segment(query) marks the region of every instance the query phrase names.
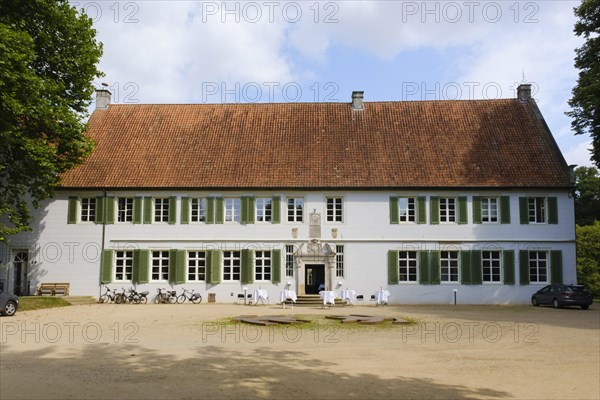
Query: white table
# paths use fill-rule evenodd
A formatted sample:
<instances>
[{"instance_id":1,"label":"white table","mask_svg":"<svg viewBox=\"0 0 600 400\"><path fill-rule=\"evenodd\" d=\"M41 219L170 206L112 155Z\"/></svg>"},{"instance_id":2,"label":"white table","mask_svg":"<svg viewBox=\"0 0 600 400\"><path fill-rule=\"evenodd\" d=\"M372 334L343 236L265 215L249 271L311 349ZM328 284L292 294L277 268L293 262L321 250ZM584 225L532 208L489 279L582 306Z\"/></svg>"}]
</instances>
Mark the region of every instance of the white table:
<instances>
[{"instance_id":1,"label":"white table","mask_svg":"<svg viewBox=\"0 0 600 400\"><path fill-rule=\"evenodd\" d=\"M282 304L283 308L285 308L285 301L288 299L292 300L293 303L295 303L297 299L296 291L292 290L284 290L280 292L280 301ZM293 305L292 303L292 307L293 309Z\"/></svg>"},{"instance_id":2,"label":"white table","mask_svg":"<svg viewBox=\"0 0 600 400\"><path fill-rule=\"evenodd\" d=\"M384 305L388 303L388 300L390 296L390 292L387 290L377 290L375 294L376 301L376 305Z\"/></svg>"},{"instance_id":3,"label":"white table","mask_svg":"<svg viewBox=\"0 0 600 400\"><path fill-rule=\"evenodd\" d=\"M356 297L356 293L355 290L342 290L341 293L340 297L341 297L343 301L346 301L353 305Z\"/></svg>"},{"instance_id":4,"label":"white table","mask_svg":"<svg viewBox=\"0 0 600 400\"><path fill-rule=\"evenodd\" d=\"M268 303L269 296L267 291L265 290L258 289L253 291L252 300L255 305L257 305L260 300L264 306L265 302L265 299Z\"/></svg>"},{"instance_id":5,"label":"white table","mask_svg":"<svg viewBox=\"0 0 600 400\"><path fill-rule=\"evenodd\" d=\"M323 291L319 292L320 296L323 301L323 306L325 306L328 304L335 305L335 296L336 298L335 292L331 291Z\"/></svg>"}]
</instances>

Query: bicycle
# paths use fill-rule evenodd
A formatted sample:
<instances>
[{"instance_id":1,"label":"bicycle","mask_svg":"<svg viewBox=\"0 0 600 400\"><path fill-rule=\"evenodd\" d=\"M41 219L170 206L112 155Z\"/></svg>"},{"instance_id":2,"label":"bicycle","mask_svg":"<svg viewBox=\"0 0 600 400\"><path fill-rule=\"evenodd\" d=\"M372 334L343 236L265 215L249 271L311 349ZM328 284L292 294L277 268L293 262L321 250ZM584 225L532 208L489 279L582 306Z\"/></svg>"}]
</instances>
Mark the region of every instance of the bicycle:
<instances>
[{"instance_id":1,"label":"bicycle","mask_svg":"<svg viewBox=\"0 0 600 400\"><path fill-rule=\"evenodd\" d=\"M172 304L176 302L176 297L177 299L176 292L174 291L168 291L164 288L160 288L156 290L158 290L158 294L155 299L156 303L162 304L166 303L170 303Z\"/></svg>"},{"instance_id":2,"label":"bicycle","mask_svg":"<svg viewBox=\"0 0 600 400\"><path fill-rule=\"evenodd\" d=\"M116 289L110 289L109 287L105 286L106 292L99 297L99 301L98 301L100 304L105 303L115 302L116 294Z\"/></svg>"},{"instance_id":3,"label":"bicycle","mask_svg":"<svg viewBox=\"0 0 600 400\"><path fill-rule=\"evenodd\" d=\"M128 297L124 288L122 288L122 292L121 293L117 293L115 294L115 298L114 300L116 304L119 304L126 303Z\"/></svg>"},{"instance_id":4,"label":"bicycle","mask_svg":"<svg viewBox=\"0 0 600 400\"><path fill-rule=\"evenodd\" d=\"M177 299L177 303L181 304L185 302L186 299L191 302L195 304L199 304L202 300L202 296L198 293L194 293L194 288L190 291L187 290L183 288L182 287L183 293L178 296ZM187 295L189 292L189 296Z\"/></svg>"}]
</instances>

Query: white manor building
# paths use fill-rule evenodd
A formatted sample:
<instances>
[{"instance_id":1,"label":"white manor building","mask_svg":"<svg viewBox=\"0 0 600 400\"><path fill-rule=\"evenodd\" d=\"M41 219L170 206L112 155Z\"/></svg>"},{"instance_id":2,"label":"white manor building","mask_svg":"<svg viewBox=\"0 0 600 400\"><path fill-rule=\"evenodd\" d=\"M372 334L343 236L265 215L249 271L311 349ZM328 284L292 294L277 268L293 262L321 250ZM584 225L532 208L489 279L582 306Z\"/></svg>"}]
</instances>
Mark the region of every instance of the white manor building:
<instances>
[{"instance_id":1,"label":"white manor building","mask_svg":"<svg viewBox=\"0 0 600 400\"><path fill-rule=\"evenodd\" d=\"M85 163L64 175L58 193L35 210L32 231L19 234L0 246L0 285L19 294L34 294L40 283L69 282L71 295L98 295L103 284L116 288L135 286L154 295L158 288L194 289L204 296L214 292L217 302L234 302L243 290L266 289L275 300L281 290L289 288L300 294L316 294L321 283L329 290L353 289L367 298L381 287L391 292L391 303L451 303L456 289L458 303L506 304L527 302L534 291L551 282L576 283L574 205L571 173L531 94L530 85L520 85L516 99L451 101L363 102L363 92L353 92L352 103L110 105L110 92L98 90L97 106L89 122L95 149Z\"/></svg>"}]
</instances>

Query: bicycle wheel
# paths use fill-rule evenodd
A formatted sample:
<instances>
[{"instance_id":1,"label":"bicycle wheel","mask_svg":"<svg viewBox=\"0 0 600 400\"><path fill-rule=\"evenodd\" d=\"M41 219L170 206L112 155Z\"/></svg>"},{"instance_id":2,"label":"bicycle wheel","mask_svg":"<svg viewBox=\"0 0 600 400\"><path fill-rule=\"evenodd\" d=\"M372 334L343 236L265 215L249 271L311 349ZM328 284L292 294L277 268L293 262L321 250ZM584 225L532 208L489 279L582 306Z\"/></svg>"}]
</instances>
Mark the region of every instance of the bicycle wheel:
<instances>
[{"instance_id":1,"label":"bicycle wheel","mask_svg":"<svg viewBox=\"0 0 600 400\"><path fill-rule=\"evenodd\" d=\"M180 304L184 303L186 299L186 296L183 294L179 295L176 299L177 303Z\"/></svg>"},{"instance_id":2,"label":"bicycle wheel","mask_svg":"<svg viewBox=\"0 0 600 400\"><path fill-rule=\"evenodd\" d=\"M146 296L141 296L140 301L141 304L146 304L148 300Z\"/></svg>"},{"instance_id":3,"label":"bicycle wheel","mask_svg":"<svg viewBox=\"0 0 600 400\"><path fill-rule=\"evenodd\" d=\"M124 303L124 299L125 300L123 295L119 294L117 294L115 298L115 302L116 304L120 304Z\"/></svg>"},{"instance_id":4,"label":"bicycle wheel","mask_svg":"<svg viewBox=\"0 0 600 400\"><path fill-rule=\"evenodd\" d=\"M176 303L177 299L177 297L172 295L168 297L168 302L172 304Z\"/></svg>"},{"instance_id":5,"label":"bicycle wheel","mask_svg":"<svg viewBox=\"0 0 600 400\"><path fill-rule=\"evenodd\" d=\"M193 296L192 301L194 304L198 304L202 302L202 296L196 296L198 297L194 297Z\"/></svg>"}]
</instances>

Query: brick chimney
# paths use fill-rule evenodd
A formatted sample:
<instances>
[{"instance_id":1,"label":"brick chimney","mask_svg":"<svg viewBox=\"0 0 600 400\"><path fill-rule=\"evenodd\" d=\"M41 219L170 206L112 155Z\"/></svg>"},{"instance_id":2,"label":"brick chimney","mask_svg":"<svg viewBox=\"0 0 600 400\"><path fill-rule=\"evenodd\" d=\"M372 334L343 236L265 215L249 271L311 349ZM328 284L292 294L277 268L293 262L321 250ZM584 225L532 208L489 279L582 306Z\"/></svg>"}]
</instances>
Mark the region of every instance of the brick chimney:
<instances>
[{"instance_id":1,"label":"brick chimney","mask_svg":"<svg viewBox=\"0 0 600 400\"><path fill-rule=\"evenodd\" d=\"M531 84L520 84L517 89L517 98L522 102L527 102L532 99L531 94Z\"/></svg>"},{"instance_id":2,"label":"brick chimney","mask_svg":"<svg viewBox=\"0 0 600 400\"><path fill-rule=\"evenodd\" d=\"M364 91L353 91L352 94L352 109L355 110L363 110L364 108L363 101L364 95Z\"/></svg>"},{"instance_id":3,"label":"brick chimney","mask_svg":"<svg viewBox=\"0 0 600 400\"><path fill-rule=\"evenodd\" d=\"M96 92L96 110L107 110L109 106L111 99L111 93L109 90L103 89L97 89Z\"/></svg>"}]
</instances>

